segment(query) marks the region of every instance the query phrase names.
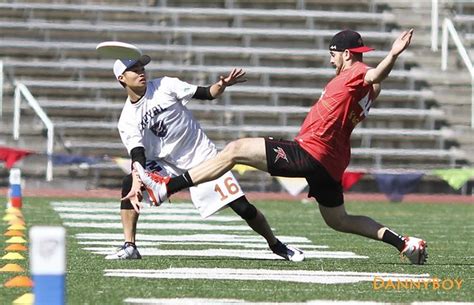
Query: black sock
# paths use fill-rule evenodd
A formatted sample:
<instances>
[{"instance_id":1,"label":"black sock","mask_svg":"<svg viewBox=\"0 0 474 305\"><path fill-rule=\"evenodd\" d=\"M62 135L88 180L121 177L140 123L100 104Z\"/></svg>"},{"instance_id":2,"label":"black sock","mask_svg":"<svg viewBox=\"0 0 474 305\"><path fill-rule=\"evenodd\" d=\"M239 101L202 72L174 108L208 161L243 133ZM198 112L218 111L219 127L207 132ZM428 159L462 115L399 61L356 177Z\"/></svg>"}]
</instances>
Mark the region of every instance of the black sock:
<instances>
[{"instance_id":1,"label":"black sock","mask_svg":"<svg viewBox=\"0 0 474 305\"><path fill-rule=\"evenodd\" d=\"M187 172L183 174L182 175L171 178L167 186L168 195L171 195L179 191L189 187L194 186L194 184L188 172Z\"/></svg>"},{"instance_id":2,"label":"black sock","mask_svg":"<svg viewBox=\"0 0 474 305\"><path fill-rule=\"evenodd\" d=\"M384 233L382 240L382 241L392 245L398 249L400 251L402 251L405 245L405 243L402 236L399 235L389 229L387 229Z\"/></svg>"},{"instance_id":3,"label":"black sock","mask_svg":"<svg viewBox=\"0 0 474 305\"><path fill-rule=\"evenodd\" d=\"M125 247L132 246L134 248L136 248L136 246L134 242L130 242L126 241L125 243Z\"/></svg>"},{"instance_id":4,"label":"black sock","mask_svg":"<svg viewBox=\"0 0 474 305\"><path fill-rule=\"evenodd\" d=\"M274 252L280 247L284 246L282 242L281 241L277 239L277 242L273 245L269 245L270 249Z\"/></svg>"}]
</instances>

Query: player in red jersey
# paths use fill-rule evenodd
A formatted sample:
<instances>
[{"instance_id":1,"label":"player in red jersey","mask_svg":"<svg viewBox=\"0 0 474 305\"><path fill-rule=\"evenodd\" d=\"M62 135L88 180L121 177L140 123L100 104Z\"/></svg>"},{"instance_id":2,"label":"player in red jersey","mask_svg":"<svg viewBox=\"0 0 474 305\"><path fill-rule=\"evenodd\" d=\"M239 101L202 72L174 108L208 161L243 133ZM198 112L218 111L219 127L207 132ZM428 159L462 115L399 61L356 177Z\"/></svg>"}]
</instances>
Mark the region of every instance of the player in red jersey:
<instances>
[{"instance_id":1,"label":"player in red jersey","mask_svg":"<svg viewBox=\"0 0 474 305\"><path fill-rule=\"evenodd\" d=\"M350 161L350 138L353 128L368 115L371 105L380 93L380 83L387 77L399 55L409 46L413 33L413 29L404 32L395 40L389 53L374 69L363 63L363 53L373 50L363 44L360 34L351 30L345 30L338 33L332 38L329 48L331 64L336 68L336 76L328 83L319 99L310 110L297 137L292 141L276 140L272 138L245 138L231 142L214 158L203 163L180 176L165 181L151 177L138 165L138 171L143 182L149 189L156 193L155 197L164 200L170 195L182 189L215 179L233 168L234 164L244 164L266 171L275 176L296 177L306 177L309 187L309 197L314 197L319 204L321 215L329 226L338 231L356 234L385 242L394 246L414 264L423 264L427 259L426 241L413 237L403 237L367 216L356 216L347 214L344 203L341 181L343 173Z\"/></svg>"}]
</instances>

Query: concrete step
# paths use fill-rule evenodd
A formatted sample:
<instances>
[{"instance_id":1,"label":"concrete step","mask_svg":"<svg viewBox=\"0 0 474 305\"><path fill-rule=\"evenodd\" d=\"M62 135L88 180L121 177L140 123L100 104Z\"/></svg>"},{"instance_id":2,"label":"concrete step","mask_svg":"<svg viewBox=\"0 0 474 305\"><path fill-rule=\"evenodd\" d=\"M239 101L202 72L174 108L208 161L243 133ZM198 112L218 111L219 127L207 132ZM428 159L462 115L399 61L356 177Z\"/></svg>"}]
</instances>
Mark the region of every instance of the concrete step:
<instances>
[{"instance_id":1,"label":"concrete step","mask_svg":"<svg viewBox=\"0 0 474 305\"><path fill-rule=\"evenodd\" d=\"M413 68L412 71L413 76L420 80L425 80L429 85L434 86L458 86L471 87L471 77L467 69L460 69L456 71L450 69L446 71L442 71L441 68L435 67L431 65L427 65L421 67ZM437 57L436 60L440 60Z\"/></svg>"}]
</instances>

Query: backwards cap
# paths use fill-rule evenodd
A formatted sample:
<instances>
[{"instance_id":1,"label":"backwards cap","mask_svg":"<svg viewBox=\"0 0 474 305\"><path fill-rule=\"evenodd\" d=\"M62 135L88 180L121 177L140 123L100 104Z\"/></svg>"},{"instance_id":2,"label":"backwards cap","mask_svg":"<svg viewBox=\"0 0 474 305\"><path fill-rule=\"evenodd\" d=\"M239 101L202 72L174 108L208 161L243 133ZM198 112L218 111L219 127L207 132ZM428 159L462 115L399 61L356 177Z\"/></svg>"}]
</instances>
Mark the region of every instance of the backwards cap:
<instances>
[{"instance_id":1,"label":"backwards cap","mask_svg":"<svg viewBox=\"0 0 474 305\"><path fill-rule=\"evenodd\" d=\"M330 43L329 48L330 51L336 51L341 52L347 49L352 52L357 53L361 53L368 52L374 50L374 48L371 48L364 45L360 34L354 31L350 30L344 30L334 35Z\"/></svg>"}]
</instances>

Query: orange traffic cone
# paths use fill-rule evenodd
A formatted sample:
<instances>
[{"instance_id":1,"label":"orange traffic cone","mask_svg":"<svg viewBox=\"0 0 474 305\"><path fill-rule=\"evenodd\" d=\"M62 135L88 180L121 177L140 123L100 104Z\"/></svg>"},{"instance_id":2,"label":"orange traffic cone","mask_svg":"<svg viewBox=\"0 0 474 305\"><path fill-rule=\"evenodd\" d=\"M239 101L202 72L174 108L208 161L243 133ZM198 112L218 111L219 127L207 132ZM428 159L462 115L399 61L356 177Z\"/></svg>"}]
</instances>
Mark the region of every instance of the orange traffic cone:
<instances>
[{"instance_id":1,"label":"orange traffic cone","mask_svg":"<svg viewBox=\"0 0 474 305\"><path fill-rule=\"evenodd\" d=\"M1 268L0 267L0 272L24 272L24 269L20 266L17 264L6 264L6 265Z\"/></svg>"},{"instance_id":2,"label":"orange traffic cone","mask_svg":"<svg viewBox=\"0 0 474 305\"><path fill-rule=\"evenodd\" d=\"M27 251L28 249L25 245L19 244L11 244L5 248L5 251Z\"/></svg>"},{"instance_id":3,"label":"orange traffic cone","mask_svg":"<svg viewBox=\"0 0 474 305\"><path fill-rule=\"evenodd\" d=\"M16 287L33 287L33 282L29 277L25 276L17 276L13 278L4 283L4 286L9 288Z\"/></svg>"}]
</instances>

